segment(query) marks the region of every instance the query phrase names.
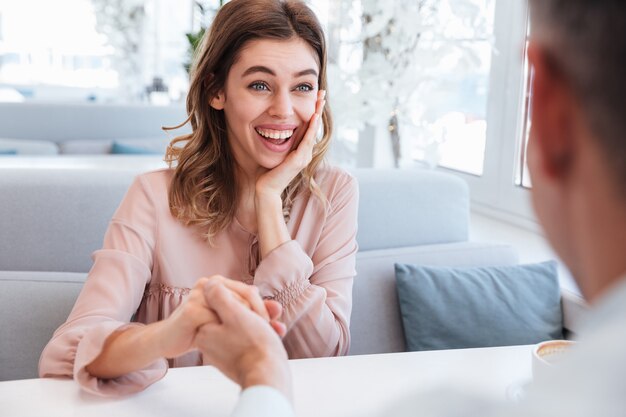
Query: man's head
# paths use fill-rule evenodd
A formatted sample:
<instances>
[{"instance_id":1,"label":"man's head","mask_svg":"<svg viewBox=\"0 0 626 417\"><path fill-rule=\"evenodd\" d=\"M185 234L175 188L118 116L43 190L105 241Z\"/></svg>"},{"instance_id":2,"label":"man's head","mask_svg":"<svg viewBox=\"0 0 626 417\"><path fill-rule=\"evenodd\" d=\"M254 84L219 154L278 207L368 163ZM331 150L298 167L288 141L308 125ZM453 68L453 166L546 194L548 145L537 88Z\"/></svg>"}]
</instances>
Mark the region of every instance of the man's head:
<instances>
[{"instance_id":1,"label":"man's head","mask_svg":"<svg viewBox=\"0 0 626 417\"><path fill-rule=\"evenodd\" d=\"M534 69L532 122L531 141L529 145L529 167L533 181L533 200L537 214L552 244L577 278L583 292L592 298L603 289L586 281L591 273L613 275L625 272L614 265L612 270L598 271L599 259L588 246L598 240L607 244L609 239L616 240L620 232L626 242L626 230L619 228L626 225L626 121L626 0L530 0L531 12L531 40L529 48L529 58ZM609 221L613 222L612 234L607 232Z\"/></svg>"}]
</instances>

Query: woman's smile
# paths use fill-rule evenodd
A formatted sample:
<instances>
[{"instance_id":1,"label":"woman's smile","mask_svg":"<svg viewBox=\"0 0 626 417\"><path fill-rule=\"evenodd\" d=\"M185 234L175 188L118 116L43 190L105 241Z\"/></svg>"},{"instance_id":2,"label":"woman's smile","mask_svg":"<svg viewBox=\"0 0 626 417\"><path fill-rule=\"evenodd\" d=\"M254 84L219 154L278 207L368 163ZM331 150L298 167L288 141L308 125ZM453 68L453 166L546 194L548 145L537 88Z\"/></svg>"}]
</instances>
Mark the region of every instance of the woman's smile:
<instances>
[{"instance_id":1,"label":"woman's smile","mask_svg":"<svg viewBox=\"0 0 626 417\"><path fill-rule=\"evenodd\" d=\"M270 151L274 152L283 153L289 151L292 147L293 143L294 133L297 129L297 125L286 125L266 124L255 127L255 130L260 140Z\"/></svg>"},{"instance_id":2,"label":"woman's smile","mask_svg":"<svg viewBox=\"0 0 626 417\"><path fill-rule=\"evenodd\" d=\"M262 39L250 41L241 51L237 60L230 69L224 90L210 103L213 107L223 111L226 119L229 143L237 164L249 173L257 172L258 168L273 169L284 161L290 151L295 150L306 133L310 119L314 112L317 98L319 66L314 50L300 38L288 40L274 40Z\"/></svg>"}]
</instances>

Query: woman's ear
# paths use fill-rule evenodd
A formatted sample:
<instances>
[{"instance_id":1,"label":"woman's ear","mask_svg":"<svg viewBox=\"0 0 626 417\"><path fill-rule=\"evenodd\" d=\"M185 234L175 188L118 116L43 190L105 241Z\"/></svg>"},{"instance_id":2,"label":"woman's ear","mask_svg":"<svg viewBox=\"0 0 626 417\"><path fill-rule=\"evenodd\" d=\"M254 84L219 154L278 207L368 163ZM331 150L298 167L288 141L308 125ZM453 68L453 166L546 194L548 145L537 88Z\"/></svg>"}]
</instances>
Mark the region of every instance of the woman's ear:
<instances>
[{"instance_id":1,"label":"woman's ear","mask_svg":"<svg viewBox=\"0 0 626 417\"><path fill-rule=\"evenodd\" d=\"M225 96L222 90L210 101L210 106L214 108L216 110L224 110Z\"/></svg>"}]
</instances>

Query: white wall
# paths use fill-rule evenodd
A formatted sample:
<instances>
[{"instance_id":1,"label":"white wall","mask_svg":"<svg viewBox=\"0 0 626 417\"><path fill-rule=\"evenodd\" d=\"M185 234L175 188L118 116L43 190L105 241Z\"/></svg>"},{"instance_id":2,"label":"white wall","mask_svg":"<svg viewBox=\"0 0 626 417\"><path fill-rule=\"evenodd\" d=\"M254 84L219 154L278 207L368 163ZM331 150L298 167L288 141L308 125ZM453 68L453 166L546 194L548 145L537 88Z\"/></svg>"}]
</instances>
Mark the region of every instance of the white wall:
<instances>
[{"instance_id":1,"label":"white wall","mask_svg":"<svg viewBox=\"0 0 626 417\"><path fill-rule=\"evenodd\" d=\"M510 244L517 249L520 259L520 263L532 263L539 262L551 259L558 259L543 235L538 231L534 231L499 220L487 216L476 212L472 211L471 215L470 234L470 239L475 241L492 242L498 242ZM580 291L575 283L566 267L559 260L559 279L561 283L561 287L580 295Z\"/></svg>"}]
</instances>

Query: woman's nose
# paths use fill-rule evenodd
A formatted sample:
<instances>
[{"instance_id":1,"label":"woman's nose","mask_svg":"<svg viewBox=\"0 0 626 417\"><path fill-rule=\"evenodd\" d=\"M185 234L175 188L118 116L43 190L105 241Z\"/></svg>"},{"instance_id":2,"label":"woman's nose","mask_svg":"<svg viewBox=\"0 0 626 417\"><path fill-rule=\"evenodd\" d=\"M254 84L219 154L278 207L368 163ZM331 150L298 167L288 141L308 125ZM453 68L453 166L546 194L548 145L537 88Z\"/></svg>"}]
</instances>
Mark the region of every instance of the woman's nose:
<instances>
[{"instance_id":1,"label":"woman's nose","mask_svg":"<svg viewBox=\"0 0 626 417\"><path fill-rule=\"evenodd\" d=\"M293 104L290 96L289 91L282 91L277 93L272 97L272 101L269 110L269 114L274 117L282 119L288 118L294 114Z\"/></svg>"}]
</instances>

